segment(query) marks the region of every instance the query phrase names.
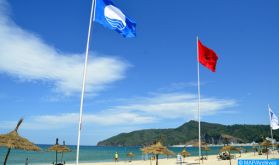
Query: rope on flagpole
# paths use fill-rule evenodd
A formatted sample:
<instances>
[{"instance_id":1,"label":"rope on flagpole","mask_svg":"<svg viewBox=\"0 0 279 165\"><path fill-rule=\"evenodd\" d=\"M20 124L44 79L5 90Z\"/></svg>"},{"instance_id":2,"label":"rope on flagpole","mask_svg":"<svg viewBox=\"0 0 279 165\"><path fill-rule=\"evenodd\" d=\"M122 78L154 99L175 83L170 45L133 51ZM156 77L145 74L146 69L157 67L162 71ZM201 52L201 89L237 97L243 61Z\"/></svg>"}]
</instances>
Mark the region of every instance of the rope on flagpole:
<instances>
[{"instance_id":1,"label":"rope on flagpole","mask_svg":"<svg viewBox=\"0 0 279 165\"><path fill-rule=\"evenodd\" d=\"M92 23L95 16L95 9L96 7L95 0L92 0L91 10L90 14L90 18L88 32L86 48L85 57L85 61L83 71L82 89L81 93L80 108L80 114L79 118L78 133L77 147L76 160L76 165L80 164L79 163L79 159L80 145L80 137L81 131L82 119L83 109L84 97L85 89L86 79L87 71L89 48L90 39L91 35L91 31L93 27L93 25Z\"/></svg>"},{"instance_id":2,"label":"rope on flagpole","mask_svg":"<svg viewBox=\"0 0 279 165\"><path fill-rule=\"evenodd\" d=\"M199 56L198 41L198 35L197 38L197 67L198 83L198 137L199 143L198 141L199 145L199 163L200 165L201 155L201 132L200 117L200 76L199 61Z\"/></svg>"}]
</instances>

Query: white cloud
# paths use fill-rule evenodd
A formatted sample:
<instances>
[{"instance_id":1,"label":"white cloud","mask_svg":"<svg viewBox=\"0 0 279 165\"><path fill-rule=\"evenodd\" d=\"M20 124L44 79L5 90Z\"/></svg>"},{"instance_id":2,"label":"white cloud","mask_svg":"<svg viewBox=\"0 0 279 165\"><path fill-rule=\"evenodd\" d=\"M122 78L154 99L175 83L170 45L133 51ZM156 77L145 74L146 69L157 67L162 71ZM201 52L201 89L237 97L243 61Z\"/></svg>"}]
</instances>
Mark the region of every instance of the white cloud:
<instances>
[{"instance_id":1,"label":"white cloud","mask_svg":"<svg viewBox=\"0 0 279 165\"><path fill-rule=\"evenodd\" d=\"M60 52L55 48L47 44L40 38L34 34L23 29L10 20L6 11L8 6L4 0L0 0L0 72L13 76L25 81L39 81L48 82L54 85L54 89L67 95L75 92L79 92L81 88L81 84L84 59L84 54L72 54ZM110 83L123 78L128 65L124 62L116 58L93 56L90 61L88 67L87 92L96 92L102 90Z\"/></svg>"},{"instance_id":2,"label":"white cloud","mask_svg":"<svg viewBox=\"0 0 279 165\"><path fill-rule=\"evenodd\" d=\"M181 118L185 117L192 118L197 115L197 104L198 106L197 100L198 100L196 95L184 93L166 93L168 94L162 93L164 94L158 94L151 97L140 100L135 101L135 103L126 105L116 106L114 109L121 111L139 112L148 114L149 115L156 116L160 118L165 118L170 119ZM219 99L202 97L200 104L200 110L202 116L211 115L218 113L221 111L225 111L226 109L231 107L236 106L236 101L231 99Z\"/></svg>"},{"instance_id":3,"label":"white cloud","mask_svg":"<svg viewBox=\"0 0 279 165\"><path fill-rule=\"evenodd\" d=\"M83 122L85 126L90 126L91 124L103 126L121 126L129 124L130 125L136 125L157 123L166 121L170 119L180 119L185 120L185 118L189 119L193 119L197 117L197 99L196 95L184 93L165 93L153 95L149 97L140 97L129 100L126 101L130 103L123 105L118 105L102 111L95 114L83 114ZM58 129L68 127L71 125L77 125L79 117L79 113L67 113L69 114L52 115L34 116L26 121L25 129ZM212 98L202 97L201 102L201 116L216 115L227 112L231 113L233 111L230 108L237 105L236 101L231 99L218 99ZM3 127L7 127L9 125L3 121L0 125Z\"/></svg>"},{"instance_id":4,"label":"white cloud","mask_svg":"<svg viewBox=\"0 0 279 165\"><path fill-rule=\"evenodd\" d=\"M130 124L128 125L133 125L151 123L155 121L156 121L156 119L152 117L145 116L133 113L128 112L116 113L118 112L113 112L111 113L88 114L83 114L83 125L88 126L86 125L90 126L91 124L104 126L113 125L124 125L128 123ZM79 119L79 114L77 113L65 113L67 114L53 115L48 115L34 116L25 120L24 125L25 126L21 129L37 130L52 129L59 129L68 127L73 126L77 126ZM0 123L0 129L12 129L15 127L16 123L15 121L3 121L1 122Z\"/></svg>"}]
</instances>

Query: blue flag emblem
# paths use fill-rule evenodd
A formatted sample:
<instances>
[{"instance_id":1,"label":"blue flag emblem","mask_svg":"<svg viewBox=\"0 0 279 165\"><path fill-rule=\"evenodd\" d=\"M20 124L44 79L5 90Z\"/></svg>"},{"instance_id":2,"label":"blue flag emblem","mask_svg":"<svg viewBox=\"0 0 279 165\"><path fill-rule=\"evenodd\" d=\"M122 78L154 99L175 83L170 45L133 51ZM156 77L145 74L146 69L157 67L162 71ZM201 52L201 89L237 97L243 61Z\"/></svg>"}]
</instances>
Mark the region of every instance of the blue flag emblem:
<instances>
[{"instance_id":1,"label":"blue flag emblem","mask_svg":"<svg viewBox=\"0 0 279 165\"><path fill-rule=\"evenodd\" d=\"M95 21L110 29L111 29L115 30L121 34L125 37L135 37L136 35L136 23L130 19L118 8L109 0L96 0L95 15L94 21Z\"/></svg>"}]
</instances>

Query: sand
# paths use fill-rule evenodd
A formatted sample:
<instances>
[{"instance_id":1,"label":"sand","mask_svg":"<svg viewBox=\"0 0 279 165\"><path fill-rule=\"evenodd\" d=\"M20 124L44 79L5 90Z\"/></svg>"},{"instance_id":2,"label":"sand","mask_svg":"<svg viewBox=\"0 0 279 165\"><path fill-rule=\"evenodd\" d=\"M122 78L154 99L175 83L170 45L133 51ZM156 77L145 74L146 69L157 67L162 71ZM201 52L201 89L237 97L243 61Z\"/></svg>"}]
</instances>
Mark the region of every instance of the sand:
<instances>
[{"instance_id":1,"label":"sand","mask_svg":"<svg viewBox=\"0 0 279 165\"><path fill-rule=\"evenodd\" d=\"M111 162L90 163L79 163L82 165L151 165L151 164L154 165L156 164L155 160L152 160L150 164L150 162L150 160L136 160L131 162L127 161ZM240 154L233 154L235 155L235 159L232 159L231 162L232 165L237 165L238 159L266 159L266 155L257 155L257 152L254 156L254 153L243 153L240 158ZM207 160L205 160L200 164L207 165L229 165L229 160L219 160L217 159L217 155L210 155ZM169 159L159 159L159 165L179 165L179 163L177 163L175 158L171 158ZM185 162L187 163L183 163L183 165L187 164L188 165L194 164L198 164L198 157L192 156L194 157L189 157L185 158ZM274 151L274 153L270 154L269 157L271 159L279 159L279 155L278 152ZM76 165L74 164L67 164L70 165Z\"/></svg>"}]
</instances>

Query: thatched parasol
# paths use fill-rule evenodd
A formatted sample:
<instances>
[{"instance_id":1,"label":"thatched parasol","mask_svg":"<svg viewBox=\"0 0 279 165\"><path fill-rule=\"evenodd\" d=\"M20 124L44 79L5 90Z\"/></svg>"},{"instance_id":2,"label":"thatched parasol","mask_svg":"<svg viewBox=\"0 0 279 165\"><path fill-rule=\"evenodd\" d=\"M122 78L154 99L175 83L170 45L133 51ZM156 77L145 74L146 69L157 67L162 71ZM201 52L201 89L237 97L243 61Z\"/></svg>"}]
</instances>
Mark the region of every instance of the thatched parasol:
<instances>
[{"instance_id":1,"label":"thatched parasol","mask_svg":"<svg viewBox=\"0 0 279 165\"><path fill-rule=\"evenodd\" d=\"M210 151L211 150L208 146L206 142L202 141L201 142L201 150L206 152L206 157L207 155L207 151ZM199 147L199 141L197 140L193 140L192 146L193 145L195 147ZM201 155L202 153L201 157L202 155L201 159L203 160L204 159L203 154L202 152Z\"/></svg>"},{"instance_id":2,"label":"thatched parasol","mask_svg":"<svg viewBox=\"0 0 279 165\"><path fill-rule=\"evenodd\" d=\"M255 157L255 152L259 150L258 149L257 147L260 145L256 144L253 144L252 147L253 153L254 151L254 155Z\"/></svg>"},{"instance_id":3,"label":"thatched parasol","mask_svg":"<svg viewBox=\"0 0 279 165\"><path fill-rule=\"evenodd\" d=\"M240 158L243 151L244 152L246 149L242 147L238 147L237 149L236 147L236 152L237 150L240 154Z\"/></svg>"},{"instance_id":4,"label":"thatched parasol","mask_svg":"<svg viewBox=\"0 0 279 165\"><path fill-rule=\"evenodd\" d=\"M173 155L174 155L176 154L172 151L168 149L167 148L164 152L164 154L168 156Z\"/></svg>"},{"instance_id":5,"label":"thatched parasol","mask_svg":"<svg viewBox=\"0 0 279 165\"><path fill-rule=\"evenodd\" d=\"M144 153L148 154L149 153L154 154L156 157L156 165L158 165L158 156L161 154L166 154L167 147L164 146L160 143L162 142L155 142L157 143L143 148L141 149Z\"/></svg>"},{"instance_id":6,"label":"thatched parasol","mask_svg":"<svg viewBox=\"0 0 279 165\"><path fill-rule=\"evenodd\" d=\"M25 138L19 136L18 131L17 133L19 127L23 121L23 119L21 118L18 123L15 129L9 133L8 134L0 135L0 146L4 146L8 148L8 152L7 153L4 161L4 165L6 165L7 160L9 156L11 149L18 149L30 151L40 151L40 148Z\"/></svg>"},{"instance_id":7,"label":"thatched parasol","mask_svg":"<svg viewBox=\"0 0 279 165\"><path fill-rule=\"evenodd\" d=\"M206 152L206 156L208 156L208 153L207 152L211 150L207 145L203 145L201 148L201 150L205 151Z\"/></svg>"},{"instance_id":8,"label":"thatched parasol","mask_svg":"<svg viewBox=\"0 0 279 165\"><path fill-rule=\"evenodd\" d=\"M263 146L266 152L267 158L268 160L268 147L272 146L272 145L271 141L267 140L265 140L261 143L259 144L262 146Z\"/></svg>"},{"instance_id":9,"label":"thatched parasol","mask_svg":"<svg viewBox=\"0 0 279 165\"><path fill-rule=\"evenodd\" d=\"M233 151L237 151L237 149L235 147L228 145L224 146L219 150L222 152L227 152L225 151L229 152Z\"/></svg>"},{"instance_id":10,"label":"thatched parasol","mask_svg":"<svg viewBox=\"0 0 279 165\"><path fill-rule=\"evenodd\" d=\"M130 159L130 163L132 160L132 158L136 155L131 152L130 151L127 155Z\"/></svg>"},{"instance_id":11,"label":"thatched parasol","mask_svg":"<svg viewBox=\"0 0 279 165\"><path fill-rule=\"evenodd\" d=\"M225 146L220 149L221 152L228 152L229 153L228 157L229 155L230 165L231 165L231 157L230 152L233 151L238 151L238 149L232 146L228 145Z\"/></svg>"},{"instance_id":12,"label":"thatched parasol","mask_svg":"<svg viewBox=\"0 0 279 165\"><path fill-rule=\"evenodd\" d=\"M180 154L185 158L186 157L192 155L184 148L181 152Z\"/></svg>"},{"instance_id":13,"label":"thatched parasol","mask_svg":"<svg viewBox=\"0 0 279 165\"><path fill-rule=\"evenodd\" d=\"M183 158L183 163L186 157L191 155L186 149L185 147L180 153L180 154Z\"/></svg>"},{"instance_id":14,"label":"thatched parasol","mask_svg":"<svg viewBox=\"0 0 279 165\"><path fill-rule=\"evenodd\" d=\"M56 138L56 144L48 148L47 151L55 151L56 153L56 165L57 163L57 153L62 153L63 154L65 152L71 152L71 148L70 150L69 148L65 146L65 142L64 141L64 145L59 145L58 140L58 138ZM62 162L62 157L61 160Z\"/></svg>"}]
</instances>

